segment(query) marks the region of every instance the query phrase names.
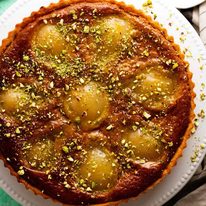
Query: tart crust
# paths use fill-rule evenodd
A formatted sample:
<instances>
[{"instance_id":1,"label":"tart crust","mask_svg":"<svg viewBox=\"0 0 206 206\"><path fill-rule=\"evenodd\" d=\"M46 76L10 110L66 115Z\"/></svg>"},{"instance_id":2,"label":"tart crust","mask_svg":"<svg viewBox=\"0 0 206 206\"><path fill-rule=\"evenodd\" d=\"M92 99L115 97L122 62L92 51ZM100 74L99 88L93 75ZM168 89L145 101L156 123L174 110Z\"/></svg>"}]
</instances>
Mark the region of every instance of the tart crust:
<instances>
[{"instance_id":1,"label":"tart crust","mask_svg":"<svg viewBox=\"0 0 206 206\"><path fill-rule=\"evenodd\" d=\"M85 0L87 1L79 0L60 0L57 4L52 3L47 7L43 7L38 11L32 13L30 17L25 18L22 23L16 25L15 29L9 33L8 37L2 41L2 45L0 48L1 55L10 45L15 39L18 34L31 23L35 21L38 18L45 15L50 13L56 10L62 9L72 4L81 3L87 3L102 2L98 0ZM186 143L191 134L192 129L194 125L193 124L193 120L195 116L194 111L195 105L194 101L195 93L193 92L194 84L192 81L192 74L188 69L187 71L188 81L190 89L191 106L190 111L189 122L186 130L182 138L181 144L178 147L174 155L167 166L163 171L159 178L143 191L141 193L146 191L152 188L165 178L165 176L170 173L171 169L175 166L177 161L182 155L183 150L186 146ZM147 16L142 12L133 8L135 7L125 5L123 2L118 2L111 0L106 0L103 2L116 5L121 9L133 15L143 17L147 22L149 24L154 28L160 31L164 38L168 40L174 49L178 54L178 56L186 66L188 64L184 59L184 54L180 51L180 47L174 43L173 37L168 36L167 31L163 28L162 28L158 22L154 22L151 17ZM55 203L60 201L51 196L47 195L37 188L38 187L33 186L21 177L17 173L10 164L4 157L0 151L0 157L4 162L5 167L9 168L11 174L17 178L18 182L23 184L26 188L32 191L37 195L41 195L46 199L52 199ZM103 203L98 203L98 205L118 205L124 201L128 201L131 197L127 198L123 197L121 200ZM137 198L136 196L131 198Z\"/></svg>"}]
</instances>

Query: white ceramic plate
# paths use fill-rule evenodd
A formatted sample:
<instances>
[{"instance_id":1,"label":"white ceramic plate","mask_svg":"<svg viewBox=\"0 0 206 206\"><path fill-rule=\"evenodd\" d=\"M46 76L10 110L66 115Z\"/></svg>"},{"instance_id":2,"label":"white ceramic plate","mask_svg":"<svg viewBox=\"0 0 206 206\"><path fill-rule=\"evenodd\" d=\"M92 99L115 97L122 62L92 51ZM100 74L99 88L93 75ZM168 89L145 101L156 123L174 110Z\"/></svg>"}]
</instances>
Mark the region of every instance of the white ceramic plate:
<instances>
[{"instance_id":1,"label":"white ceramic plate","mask_svg":"<svg viewBox=\"0 0 206 206\"><path fill-rule=\"evenodd\" d=\"M173 0L171 3L177 8L181 9L185 9L193 7L198 5L205 1L206 0Z\"/></svg>"},{"instance_id":2,"label":"white ceramic plate","mask_svg":"<svg viewBox=\"0 0 206 206\"><path fill-rule=\"evenodd\" d=\"M174 8L168 5L168 1L160 0L153 0L153 9L147 9L148 14L157 13L157 20L168 30L169 34L174 36L175 42L180 45L182 50L187 49L186 56L187 61L190 63L190 70L194 73L193 80L196 84L195 91L197 95L196 100L196 114L202 109L206 110L206 105L204 101L200 101L200 94L204 91L206 94L206 89L201 88L201 84L205 81L206 83L206 51L198 35L185 18ZM178 160L177 166L173 168L172 172L159 184L154 188L141 196L136 200L131 200L125 205L130 206L159 206L163 204L175 195L189 180L196 170L199 164L203 158L206 152L206 149L201 149L206 143L206 119L199 120L199 126L194 135L192 135L184 152L183 157ZM36 196L30 191L26 190L24 186L18 183L16 179L10 175L8 170L4 167L2 162L0 160L0 186L10 195L24 206L52 206L57 205L48 200L44 200L41 196ZM16 24L22 21L23 17L29 16L31 12L37 10L42 6L47 6L51 1L55 2L58 0L19 0L0 17L0 26L1 30L0 35L0 40L7 37L7 33L14 28ZM131 4L135 4L134 6L140 9L144 1L142 0L135 1L131 0L125 0L126 3ZM192 163L190 158L193 156L196 150L197 156L196 161Z\"/></svg>"}]
</instances>

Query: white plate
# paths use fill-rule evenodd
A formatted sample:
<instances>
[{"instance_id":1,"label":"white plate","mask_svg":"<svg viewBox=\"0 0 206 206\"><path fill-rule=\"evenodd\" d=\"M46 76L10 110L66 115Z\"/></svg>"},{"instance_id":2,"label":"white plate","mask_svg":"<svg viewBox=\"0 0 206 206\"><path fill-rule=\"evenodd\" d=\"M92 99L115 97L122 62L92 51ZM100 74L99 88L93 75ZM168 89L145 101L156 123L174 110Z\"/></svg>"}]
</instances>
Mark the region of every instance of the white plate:
<instances>
[{"instance_id":1,"label":"white plate","mask_svg":"<svg viewBox=\"0 0 206 206\"><path fill-rule=\"evenodd\" d=\"M181 9L185 9L193 7L198 5L205 1L206 0L173 0L171 3L177 8Z\"/></svg>"},{"instance_id":2,"label":"white plate","mask_svg":"<svg viewBox=\"0 0 206 206\"><path fill-rule=\"evenodd\" d=\"M202 109L206 110L206 102L200 101L201 85L206 79L206 51L198 35L185 18L175 9L171 7L163 0L153 0L154 7L153 12L157 14L157 20L168 30L169 34L175 36L175 42L179 44L183 51L186 47L188 50L186 59L190 64L190 70L194 73L193 80L196 84L195 91L197 95L196 102L197 105L196 110L196 114ZM155 188L140 196L138 200L131 200L125 205L130 206L159 206L163 204L175 195L189 180L196 170L203 157L206 152L206 149L200 149L200 145L202 146L206 144L206 123L206 119L202 119L199 123L198 129L188 142L188 146L184 151L183 157L178 160L177 166L173 168L172 172L159 184ZM24 186L18 183L15 178L10 175L8 171L3 165L0 160L0 186L16 200L26 206L53 206L58 204L54 204L49 200L44 200L41 196L36 196L30 191L26 190ZM23 17L29 16L32 11L38 10L41 6L49 4L52 0L19 0L3 14L0 19L0 26L1 30L0 35L0 40L7 37L7 33L14 28L17 23L21 22ZM196 150L199 150L196 162L192 163L190 159ZM144 0L135 1L135 7L140 9ZM126 3L130 4L134 4L134 0L125 0ZM179 40L186 38L184 42ZM151 13L150 8L147 13ZM199 70L202 65L203 70ZM184 36L180 35L184 32ZM57 0L53 0L55 3ZM204 91L206 93L205 88Z\"/></svg>"}]
</instances>

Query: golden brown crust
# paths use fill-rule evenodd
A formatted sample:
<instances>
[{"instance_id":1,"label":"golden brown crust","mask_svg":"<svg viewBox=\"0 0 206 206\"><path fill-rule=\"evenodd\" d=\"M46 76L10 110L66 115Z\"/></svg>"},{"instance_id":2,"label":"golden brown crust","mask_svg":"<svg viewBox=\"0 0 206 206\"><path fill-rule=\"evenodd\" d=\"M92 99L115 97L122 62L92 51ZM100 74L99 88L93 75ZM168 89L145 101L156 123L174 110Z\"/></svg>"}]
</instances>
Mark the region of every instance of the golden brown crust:
<instances>
[{"instance_id":1,"label":"golden brown crust","mask_svg":"<svg viewBox=\"0 0 206 206\"><path fill-rule=\"evenodd\" d=\"M188 124L181 143L178 148L175 154L172 158L167 166L157 181L156 181L148 187L147 187L145 191L152 188L162 180L171 170L175 165L177 160L182 154L183 150L186 146L186 140L190 137L191 131L193 127L194 111L195 106L194 101L195 95L193 91L194 85L192 81L192 73L187 70L188 81L191 94L190 93L191 100L190 115ZM69 1L65 0L61 0L58 4L52 4L46 8L42 8L37 12L33 12L30 17L24 19L23 22L17 25L14 31L10 32L7 39L3 40L2 45L0 48L0 54L4 51L9 47L10 43L14 41L18 33L22 31L29 24L35 21L37 18L59 9L63 8L71 4L82 2L82 0L73 0ZM180 47L174 43L173 37L169 37L166 30L161 27L157 22L154 23L150 17L146 16L141 12L136 10L135 8L126 6L124 3L118 3L111 0L107 0L103 2L111 3L117 5L122 9L134 15L139 15L148 21L150 25L161 32L164 38L168 40L178 54L179 59L186 65L189 64L184 61L184 54L180 52ZM18 176L16 172L13 168L0 153L2 159L3 159L5 166L9 168L12 175L16 176L19 182L24 184L27 189L31 189L34 193L38 195L42 195L46 199L51 197L43 193L38 189L30 184L25 180L19 176ZM88 1L83 1L84 3L89 2L99 2L99 0L86 0ZM112 204L119 204L122 200L118 201L113 201ZM111 202L107 202L100 205L111 205ZM123 197L123 199L127 199L127 197ZM57 200L52 199L55 201Z\"/></svg>"}]
</instances>

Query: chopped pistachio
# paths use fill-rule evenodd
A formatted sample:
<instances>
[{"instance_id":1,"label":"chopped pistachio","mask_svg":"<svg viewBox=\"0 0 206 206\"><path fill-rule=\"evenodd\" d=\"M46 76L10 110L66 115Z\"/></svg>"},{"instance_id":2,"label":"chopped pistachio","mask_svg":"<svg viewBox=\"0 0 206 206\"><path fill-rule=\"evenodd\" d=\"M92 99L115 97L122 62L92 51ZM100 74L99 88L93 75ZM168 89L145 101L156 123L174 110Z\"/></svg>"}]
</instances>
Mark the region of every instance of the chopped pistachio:
<instances>
[{"instance_id":1,"label":"chopped pistachio","mask_svg":"<svg viewBox=\"0 0 206 206\"><path fill-rule=\"evenodd\" d=\"M121 143L123 146L126 142L126 140L124 139L123 140L122 138Z\"/></svg>"},{"instance_id":2,"label":"chopped pistachio","mask_svg":"<svg viewBox=\"0 0 206 206\"><path fill-rule=\"evenodd\" d=\"M63 26L64 23L64 19L60 19L60 20L59 24Z\"/></svg>"},{"instance_id":3,"label":"chopped pistachio","mask_svg":"<svg viewBox=\"0 0 206 206\"><path fill-rule=\"evenodd\" d=\"M80 185L83 185L85 183L84 179L80 179L79 182Z\"/></svg>"},{"instance_id":4,"label":"chopped pistachio","mask_svg":"<svg viewBox=\"0 0 206 206\"><path fill-rule=\"evenodd\" d=\"M177 62L173 63L172 69L175 69L179 66Z\"/></svg>"},{"instance_id":5,"label":"chopped pistachio","mask_svg":"<svg viewBox=\"0 0 206 206\"><path fill-rule=\"evenodd\" d=\"M199 126L199 122L198 119L196 119L194 120L194 124L197 128Z\"/></svg>"},{"instance_id":6,"label":"chopped pistachio","mask_svg":"<svg viewBox=\"0 0 206 206\"><path fill-rule=\"evenodd\" d=\"M67 50L62 50L62 54L65 55L67 52Z\"/></svg>"},{"instance_id":7,"label":"chopped pistachio","mask_svg":"<svg viewBox=\"0 0 206 206\"><path fill-rule=\"evenodd\" d=\"M205 144L201 143L203 144L200 144L200 148L203 149L205 149Z\"/></svg>"},{"instance_id":8,"label":"chopped pistachio","mask_svg":"<svg viewBox=\"0 0 206 206\"><path fill-rule=\"evenodd\" d=\"M70 86L66 84L65 86L65 90L68 91L70 87L68 87Z\"/></svg>"},{"instance_id":9,"label":"chopped pistachio","mask_svg":"<svg viewBox=\"0 0 206 206\"><path fill-rule=\"evenodd\" d=\"M205 111L203 109L198 113L198 117L203 118L201 119L205 118Z\"/></svg>"},{"instance_id":10,"label":"chopped pistachio","mask_svg":"<svg viewBox=\"0 0 206 206\"><path fill-rule=\"evenodd\" d=\"M144 50L142 54L147 57L149 56L149 52L146 48L146 50Z\"/></svg>"},{"instance_id":11,"label":"chopped pistachio","mask_svg":"<svg viewBox=\"0 0 206 206\"><path fill-rule=\"evenodd\" d=\"M40 75L38 78L39 81L42 81L44 78Z\"/></svg>"},{"instance_id":12,"label":"chopped pistachio","mask_svg":"<svg viewBox=\"0 0 206 206\"><path fill-rule=\"evenodd\" d=\"M141 159L140 162L142 164L144 164L146 161L143 159Z\"/></svg>"},{"instance_id":13,"label":"chopped pistachio","mask_svg":"<svg viewBox=\"0 0 206 206\"><path fill-rule=\"evenodd\" d=\"M78 145L77 148L77 150L81 150L82 148L82 146Z\"/></svg>"},{"instance_id":14,"label":"chopped pistachio","mask_svg":"<svg viewBox=\"0 0 206 206\"><path fill-rule=\"evenodd\" d=\"M73 20L76 20L78 18L76 14L75 10L70 11L70 15L71 13L72 15Z\"/></svg>"},{"instance_id":15,"label":"chopped pistachio","mask_svg":"<svg viewBox=\"0 0 206 206\"><path fill-rule=\"evenodd\" d=\"M23 58L24 61L29 61L30 57L28 55L24 55Z\"/></svg>"},{"instance_id":16,"label":"chopped pistachio","mask_svg":"<svg viewBox=\"0 0 206 206\"><path fill-rule=\"evenodd\" d=\"M7 122L6 125L6 127L10 127L11 125L11 123Z\"/></svg>"},{"instance_id":17,"label":"chopped pistachio","mask_svg":"<svg viewBox=\"0 0 206 206\"><path fill-rule=\"evenodd\" d=\"M185 35L181 35L183 36L179 36L181 37L179 38L181 42L184 42L186 39Z\"/></svg>"},{"instance_id":18,"label":"chopped pistachio","mask_svg":"<svg viewBox=\"0 0 206 206\"><path fill-rule=\"evenodd\" d=\"M111 124L105 128L107 129L105 130L109 130L108 131L113 129L115 127Z\"/></svg>"},{"instance_id":19,"label":"chopped pistachio","mask_svg":"<svg viewBox=\"0 0 206 206\"><path fill-rule=\"evenodd\" d=\"M126 141L124 138L121 142L123 146L124 145Z\"/></svg>"},{"instance_id":20,"label":"chopped pistachio","mask_svg":"<svg viewBox=\"0 0 206 206\"><path fill-rule=\"evenodd\" d=\"M125 118L122 122L123 125L126 125L126 121Z\"/></svg>"},{"instance_id":21,"label":"chopped pistachio","mask_svg":"<svg viewBox=\"0 0 206 206\"><path fill-rule=\"evenodd\" d=\"M57 97L60 97L61 96L61 92L57 92Z\"/></svg>"},{"instance_id":22,"label":"chopped pistachio","mask_svg":"<svg viewBox=\"0 0 206 206\"><path fill-rule=\"evenodd\" d=\"M201 101L204 101L206 99L206 95L203 93L201 93L200 96Z\"/></svg>"},{"instance_id":23,"label":"chopped pistachio","mask_svg":"<svg viewBox=\"0 0 206 206\"><path fill-rule=\"evenodd\" d=\"M93 190L89 187L87 187L86 191L89 192L91 192Z\"/></svg>"},{"instance_id":24,"label":"chopped pistachio","mask_svg":"<svg viewBox=\"0 0 206 206\"><path fill-rule=\"evenodd\" d=\"M25 174L25 171L22 169L20 169L17 173L21 176Z\"/></svg>"},{"instance_id":25,"label":"chopped pistachio","mask_svg":"<svg viewBox=\"0 0 206 206\"><path fill-rule=\"evenodd\" d=\"M47 24L49 22L45 19L43 20L44 24Z\"/></svg>"},{"instance_id":26,"label":"chopped pistachio","mask_svg":"<svg viewBox=\"0 0 206 206\"><path fill-rule=\"evenodd\" d=\"M68 184L63 185L66 186L64 187L68 189L72 187L67 183Z\"/></svg>"},{"instance_id":27,"label":"chopped pistachio","mask_svg":"<svg viewBox=\"0 0 206 206\"><path fill-rule=\"evenodd\" d=\"M139 128L135 125L132 126L133 131L137 131L137 128Z\"/></svg>"},{"instance_id":28,"label":"chopped pistachio","mask_svg":"<svg viewBox=\"0 0 206 206\"><path fill-rule=\"evenodd\" d=\"M15 73L17 77L21 77L22 76L20 72L18 71L15 72Z\"/></svg>"},{"instance_id":29,"label":"chopped pistachio","mask_svg":"<svg viewBox=\"0 0 206 206\"><path fill-rule=\"evenodd\" d=\"M74 162L74 160L70 155L67 159L71 162Z\"/></svg>"},{"instance_id":30,"label":"chopped pistachio","mask_svg":"<svg viewBox=\"0 0 206 206\"><path fill-rule=\"evenodd\" d=\"M196 149L195 149L194 153L191 157L190 160L191 158L191 162L196 162L196 160L198 156L199 151Z\"/></svg>"},{"instance_id":31,"label":"chopped pistachio","mask_svg":"<svg viewBox=\"0 0 206 206\"><path fill-rule=\"evenodd\" d=\"M80 14L80 16L83 16L84 14L83 10Z\"/></svg>"},{"instance_id":32,"label":"chopped pistachio","mask_svg":"<svg viewBox=\"0 0 206 206\"><path fill-rule=\"evenodd\" d=\"M11 133L6 133L5 136L9 138L10 136L11 138Z\"/></svg>"},{"instance_id":33,"label":"chopped pistachio","mask_svg":"<svg viewBox=\"0 0 206 206\"><path fill-rule=\"evenodd\" d=\"M54 82L52 82L54 81L50 82L49 86L51 87L49 88L54 88Z\"/></svg>"},{"instance_id":34,"label":"chopped pistachio","mask_svg":"<svg viewBox=\"0 0 206 206\"><path fill-rule=\"evenodd\" d=\"M88 34L90 30L89 26L84 26L84 28L83 32L87 34Z\"/></svg>"},{"instance_id":35,"label":"chopped pistachio","mask_svg":"<svg viewBox=\"0 0 206 206\"><path fill-rule=\"evenodd\" d=\"M83 84L85 82L83 78L80 78L80 83Z\"/></svg>"},{"instance_id":36,"label":"chopped pistachio","mask_svg":"<svg viewBox=\"0 0 206 206\"><path fill-rule=\"evenodd\" d=\"M16 134L20 134L21 132L19 127L17 127L15 131Z\"/></svg>"},{"instance_id":37,"label":"chopped pistachio","mask_svg":"<svg viewBox=\"0 0 206 206\"><path fill-rule=\"evenodd\" d=\"M126 165L127 169L130 169L131 167L131 165L129 163Z\"/></svg>"},{"instance_id":38,"label":"chopped pistachio","mask_svg":"<svg viewBox=\"0 0 206 206\"><path fill-rule=\"evenodd\" d=\"M150 114L145 111L144 110L143 115L146 119L148 119L152 116Z\"/></svg>"},{"instance_id":39,"label":"chopped pistachio","mask_svg":"<svg viewBox=\"0 0 206 206\"><path fill-rule=\"evenodd\" d=\"M128 142L127 144L126 142L124 145L125 148L128 148L129 146Z\"/></svg>"},{"instance_id":40,"label":"chopped pistachio","mask_svg":"<svg viewBox=\"0 0 206 206\"><path fill-rule=\"evenodd\" d=\"M196 129L194 126L191 131L193 135L195 133Z\"/></svg>"},{"instance_id":41,"label":"chopped pistachio","mask_svg":"<svg viewBox=\"0 0 206 206\"><path fill-rule=\"evenodd\" d=\"M147 7L152 8L153 6L153 5L151 0L147 0L147 1L143 3L143 7Z\"/></svg>"},{"instance_id":42,"label":"chopped pistachio","mask_svg":"<svg viewBox=\"0 0 206 206\"><path fill-rule=\"evenodd\" d=\"M67 154L68 152L69 154L69 148L67 146L63 146L62 148L63 152Z\"/></svg>"},{"instance_id":43,"label":"chopped pistachio","mask_svg":"<svg viewBox=\"0 0 206 206\"><path fill-rule=\"evenodd\" d=\"M72 10L71 9L70 14L75 14L77 12L74 10Z\"/></svg>"}]
</instances>

